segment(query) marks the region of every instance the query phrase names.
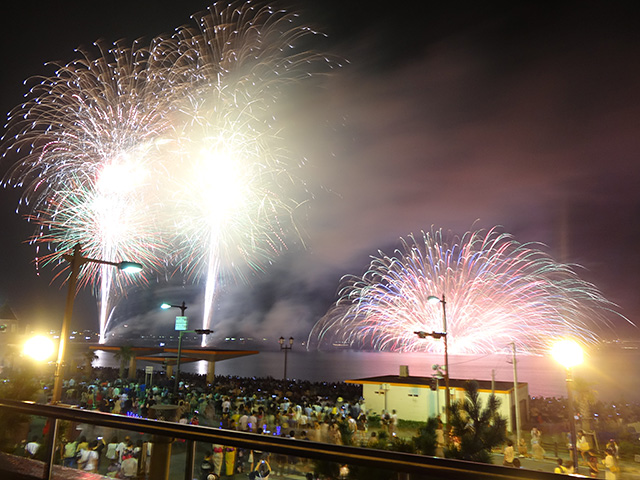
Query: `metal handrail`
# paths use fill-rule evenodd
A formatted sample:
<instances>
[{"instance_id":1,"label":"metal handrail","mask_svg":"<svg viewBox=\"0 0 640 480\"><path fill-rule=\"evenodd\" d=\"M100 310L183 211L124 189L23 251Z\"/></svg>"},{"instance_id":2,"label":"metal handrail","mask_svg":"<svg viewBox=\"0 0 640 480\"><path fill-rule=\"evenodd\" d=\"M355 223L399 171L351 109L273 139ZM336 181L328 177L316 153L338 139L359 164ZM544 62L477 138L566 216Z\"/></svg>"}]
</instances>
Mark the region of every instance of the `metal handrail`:
<instances>
[{"instance_id":1,"label":"metal handrail","mask_svg":"<svg viewBox=\"0 0 640 480\"><path fill-rule=\"evenodd\" d=\"M118 429L131 430L158 436L210 443L215 443L242 448L328 461L344 464L349 464L415 474L424 475L431 479L480 479L484 478L513 479L556 479L556 474L501 466L382 450L330 444L221 429L198 425L189 425L166 421L124 416L101 412L83 410L67 406L40 404L33 402L0 399L0 407L17 413L85 423Z\"/></svg>"}]
</instances>

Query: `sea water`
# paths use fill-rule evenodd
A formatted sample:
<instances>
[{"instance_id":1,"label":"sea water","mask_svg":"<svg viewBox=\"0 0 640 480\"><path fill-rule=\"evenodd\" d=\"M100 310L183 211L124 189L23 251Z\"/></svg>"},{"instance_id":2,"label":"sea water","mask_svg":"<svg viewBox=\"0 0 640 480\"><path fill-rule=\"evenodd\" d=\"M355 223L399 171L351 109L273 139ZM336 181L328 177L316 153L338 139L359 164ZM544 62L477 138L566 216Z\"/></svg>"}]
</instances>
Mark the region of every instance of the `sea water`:
<instances>
[{"instance_id":1,"label":"sea water","mask_svg":"<svg viewBox=\"0 0 640 480\"><path fill-rule=\"evenodd\" d=\"M410 376L433 376L435 364L444 365L444 359L442 355L412 353L365 352L346 350L327 352L309 351L294 348L287 353L287 378L323 382L337 382L384 375L398 375L402 366L408 366ZM610 402L621 401L640 402L640 351L613 350L608 352L600 351L586 357L583 364L574 368L572 374L590 383L599 400ZM515 359L518 382L527 382L530 396L562 397L567 395L567 371L549 356L517 355ZM463 356L449 355L450 378L461 379L492 380L514 382L513 355L485 355ZM227 376L284 378L284 351L263 351L258 354L222 361L216 363L216 374ZM119 364L112 354L98 351L99 358L93 365L115 367ZM206 361L182 364L181 371L206 374L207 368ZM138 370L150 364L158 371L162 369L161 365L138 361Z\"/></svg>"}]
</instances>

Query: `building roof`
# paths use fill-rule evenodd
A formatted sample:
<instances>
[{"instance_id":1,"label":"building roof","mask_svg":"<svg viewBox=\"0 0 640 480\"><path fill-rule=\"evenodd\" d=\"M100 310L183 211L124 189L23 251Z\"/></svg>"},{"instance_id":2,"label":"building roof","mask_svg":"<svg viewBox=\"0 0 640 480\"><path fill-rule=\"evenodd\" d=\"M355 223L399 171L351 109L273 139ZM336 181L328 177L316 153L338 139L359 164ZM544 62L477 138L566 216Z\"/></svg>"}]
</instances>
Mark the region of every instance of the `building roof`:
<instances>
[{"instance_id":1,"label":"building roof","mask_svg":"<svg viewBox=\"0 0 640 480\"><path fill-rule=\"evenodd\" d=\"M185 363L203 360L216 362L245 356L258 354L260 351L250 350L226 350L202 348L195 349L191 348L181 348L181 363ZM131 351L135 354L137 360L141 360L158 363L176 364L178 349L174 347L130 347ZM120 351L120 346L113 346L99 345L88 347L93 350L102 350L116 353Z\"/></svg>"},{"instance_id":2,"label":"building roof","mask_svg":"<svg viewBox=\"0 0 640 480\"><path fill-rule=\"evenodd\" d=\"M8 320L17 321L17 318L15 314L11 308L9 307L8 303L6 303L1 306L0 307L0 321L3 320Z\"/></svg>"},{"instance_id":3,"label":"building roof","mask_svg":"<svg viewBox=\"0 0 640 480\"><path fill-rule=\"evenodd\" d=\"M380 376L370 377L359 379L345 380L345 383L362 384L389 384L395 386L431 387L432 383L432 377L414 376L386 375ZM501 381L494 381L493 384L495 392L508 392L513 390L513 382ZM459 379L449 378L450 388L464 389L466 382L470 379ZM492 391L492 380L475 380L478 384L480 391ZM445 384L444 379L440 379L439 387L443 388ZM528 385L522 382L518 382L519 387Z\"/></svg>"}]
</instances>

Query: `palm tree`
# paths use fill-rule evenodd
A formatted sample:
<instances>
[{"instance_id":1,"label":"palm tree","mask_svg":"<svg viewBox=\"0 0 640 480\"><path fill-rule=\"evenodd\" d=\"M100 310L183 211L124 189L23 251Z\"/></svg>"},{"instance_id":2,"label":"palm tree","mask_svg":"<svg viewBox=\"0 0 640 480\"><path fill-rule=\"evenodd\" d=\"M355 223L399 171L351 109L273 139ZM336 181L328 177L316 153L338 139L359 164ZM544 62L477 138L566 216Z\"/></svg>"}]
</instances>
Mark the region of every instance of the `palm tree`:
<instances>
[{"instance_id":1,"label":"palm tree","mask_svg":"<svg viewBox=\"0 0 640 480\"><path fill-rule=\"evenodd\" d=\"M446 457L485 463L491 463L491 449L505 442L506 436L506 420L497 413L501 402L494 394L490 395L485 408L480 400L477 381L468 381L465 386L466 396L464 401L454 402L451 406L450 421L453 433L459 440L459 448L450 448L446 453Z\"/></svg>"},{"instance_id":2,"label":"palm tree","mask_svg":"<svg viewBox=\"0 0 640 480\"><path fill-rule=\"evenodd\" d=\"M134 353L131 346L121 346L119 351L115 353L115 357L120 360L119 375L119 379L124 379L125 370Z\"/></svg>"},{"instance_id":3,"label":"palm tree","mask_svg":"<svg viewBox=\"0 0 640 480\"><path fill-rule=\"evenodd\" d=\"M85 369L89 378L93 377L92 363L99 358L97 354L92 350L88 350L87 352L83 353L83 357L85 361Z\"/></svg>"}]
</instances>

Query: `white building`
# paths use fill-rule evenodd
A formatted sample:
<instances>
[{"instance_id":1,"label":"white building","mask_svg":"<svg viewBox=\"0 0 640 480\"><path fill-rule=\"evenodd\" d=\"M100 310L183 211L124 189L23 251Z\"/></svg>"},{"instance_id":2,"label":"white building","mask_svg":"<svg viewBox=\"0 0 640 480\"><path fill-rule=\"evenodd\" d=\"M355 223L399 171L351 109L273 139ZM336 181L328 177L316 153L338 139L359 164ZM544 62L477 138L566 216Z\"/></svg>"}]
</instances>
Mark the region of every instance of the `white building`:
<instances>
[{"instance_id":1,"label":"white building","mask_svg":"<svg viewBox=\"0 0 640 480\"><path fill-rule=\"evenodd\" d=\"M389 375L350 380L345 383L359 384L363 385L363 395L367 410L373 413L382 414L385 410L390 412L395 409L399 419L418 421L424 421L428 418L439 416L443 421L445 416L446 394L445 380L439 380L437 388L432 377L409 376L407 367L402 367L400 375ZM501 402L499 412L501 416L507 419L507 431L515 431L515 398L513 382L482 380L474 380L478 383L480 399L485 406L492 391ZM519 412L522 426L528 418L529 406L528 384L519 382L518 389ZM456 379L450 378L450 388L451 402L465 399L465 385L468 379Z\"/></svg>"}]
</instances>

